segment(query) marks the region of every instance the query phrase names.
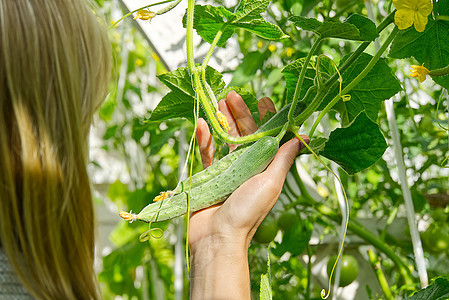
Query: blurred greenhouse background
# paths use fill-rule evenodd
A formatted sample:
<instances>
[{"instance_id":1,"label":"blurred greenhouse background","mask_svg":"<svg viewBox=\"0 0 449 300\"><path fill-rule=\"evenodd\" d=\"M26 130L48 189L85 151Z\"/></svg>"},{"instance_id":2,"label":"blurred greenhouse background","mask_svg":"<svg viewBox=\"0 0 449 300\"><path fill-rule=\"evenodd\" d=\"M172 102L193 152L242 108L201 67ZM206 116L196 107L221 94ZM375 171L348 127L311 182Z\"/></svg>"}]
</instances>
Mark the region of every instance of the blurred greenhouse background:
<instances>
[{"instance_id":1,"label":"blurred greenhouse background","mask_svg":"<svg viewBox=\"0 0 449 300\"><path fill-rule=\"evenodd\" d=\"M188 1L182 1L176 9L149 21L135 20L130 16L108 30L114 53L114 72L109 95L96 117L90 140L90 172L95 192L98 228L97 237L97 269L105 299L189 299L189 281L185 259L185 218L155 224L165 232L162 238L140 242L138 237L148 229L148 224L139 222L129 223L118 217L120 210L138 212L162 191L173 189L181 175L179 166L183 165L193 127L187 120L178 118L148 123L151 113L168 90L155 76L185 65L185 30L181 23ZM421 84L409 75L410 63L390 62L390 66L403 85L404 90L388 101L394 106L408 183L413 201L419 231L423 233L434 223L445 229L440 235L447 243L437 249L422 234L427 278L449 273L449 232L447 228L449 196L449 169L441 165L448 154L448 133L438 126L438 120L447 124L445 110L449 102L447 92L430 79ZM341 222L328 216L324 210L304 204L304 197L310 196L335 212L341 212L338 200L339 187L332 175L311 156L297 158L296 168L309 195L304 194L303 186L290 173L284 191L271 214L276 219L295 202L301 213L301 231L288 246L282 231L277 232L271 261L273 299L319 299L320 290L327 287L326 265L330 256L337 253ZM377 23L388 14L391 0L332 0L316 1L294 0L273 0L264 16L278 25L292 38L276 42L264 40L246 31L237 31L226 47L216 50L210 65L224 74L225 83L243 87L258 99L264 96L270 97L278 108L285 102L285 81L281 71L284 66L305 55L311 46L311 33L297 30L286 18L292 14L320 18L344 18L354 12L373 18ZM414 269L410 272L418 279L404 203L394 151L390 146L382 158L372 167L353 176L349 176L335 165L331 166L340 176L351 203L351 223L353 219L388 245ZM356 258L360 267L356 281L345 287L335 288L332 299L383 299L382 291L368 258L368 250L374 246L350 230L343 250ZM96 12L107 28L128 12L156 1L142 0L96 0L99 6ZM267 244L252 243L249 258L253 296L258 299L260 275L267 272ZM420 288L419 280L412 286L405 286L392 258L376 250L393 294L402 296ZM358 46L352 42L331 40L320 50L336 62ZM388 144L392 145L391 131L386 112L382 109L379 121ZM321 132L328 133L336 126L339 115L334 112L322 123ZM203 4L223 5L232 10L237 4L237 0L223 1L197 1ZM195 47L200 58L205 55L209 45L197 37ZM201 159L196 155L195 171L201 170ZM435 113L439 96L443 97L439 113ZM376 46L372 44L365 52L373 53Z\"/></svg>"}]
</instances>

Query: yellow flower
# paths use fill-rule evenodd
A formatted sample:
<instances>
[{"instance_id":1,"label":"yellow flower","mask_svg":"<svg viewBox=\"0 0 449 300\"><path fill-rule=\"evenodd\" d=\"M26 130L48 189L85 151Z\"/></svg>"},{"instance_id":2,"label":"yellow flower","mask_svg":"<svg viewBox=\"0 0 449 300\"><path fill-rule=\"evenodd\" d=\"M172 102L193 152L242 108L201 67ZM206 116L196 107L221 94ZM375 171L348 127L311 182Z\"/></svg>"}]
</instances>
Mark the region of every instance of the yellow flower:
<instances>
[{"instance_id":1,"label":"yellow flower","mask_svg":"<svg viewBox=\"0 0 449 300\"><path fill-rule=\"evenodd\" d=\"M413 25L418 32L424 32L425 28L428 21L428 17L432 11L433 5L431 0L392 0L397 10L394 17L394 21L397 26L401 30L408 28Z\"/></svg>"},{"instance_id":2,"label":"yellow flower","mask_svg":"<svg viewBox=\"0 0 449 300\"><path fill-rule=\"evenodd\" d=\"M136 220L136 215L132 213L132 211L128 212L130 213L124 211L120 211L119 214L120 217L130 222L131 223Z\"/></svg>"},{"instance_id":3,"label":"yellow flower","mask_svg":"<svg viewBox=\"0 0 449 300\"><path fill-rule=\"evenodd\" d=\"M425 81L426 77L426 75L430 73L430 71L426 68L423 66L411 65L411 71L410 76L413 77L418 78L418 79L421 83Z\"/></svg>"},{"instance_id":4,"label":"yellow flower","mask_svg":"<svg viewBox=\"0 0 449 300\"><path fill-rule=\"evenodd\" d=\"M218 111L217 110L216 116L218 121L223 128L226 132L230 130L230 127L227 121L226 117L222 112Z\"/></svg>"},{"instance_id":5,"label":"yellow flower","mask_svg":"<svg viewBox=\"0 0 449 300\"><path fill-rule=\"evenodd\" d=\"M274 52L276 50L276 46L274 45L270 45L269 44L268 49L270 52Z\"/></svg>"},{"instance_id":6,"label":"yellow flower","mask_svg":"<svg viewBox=\"0 0 449 300\"><path fill-rule=\"evenodd\" d=\"M156 16L156 13L149 10L142 9L137 12L135 17L134 18L134 19L138 19L146 21L152 21L150 20Z\"/></svg>"},{"instance_id":7,"label":"yellow flower","mask_svg":"<svg viewBox=\"0 0 449 300\"><path fill-rule=\"evenodd\" d=\"M295 50L294 48L289 47L286 49L286 53L287 57L290 57L294 54Z\"/></svg>"},{"instance_id":8,"label":"yellow flower","mask_svg":"<svg viewBox=\"0 0 449 300\"><path fill-rule=\"evenodd\" d=\"M153 199L153 202L157 202L165 200L167 198L173 194L173 193L169 191L167 192L160 192L160 194Z\"/></svg>"}]
</instances>

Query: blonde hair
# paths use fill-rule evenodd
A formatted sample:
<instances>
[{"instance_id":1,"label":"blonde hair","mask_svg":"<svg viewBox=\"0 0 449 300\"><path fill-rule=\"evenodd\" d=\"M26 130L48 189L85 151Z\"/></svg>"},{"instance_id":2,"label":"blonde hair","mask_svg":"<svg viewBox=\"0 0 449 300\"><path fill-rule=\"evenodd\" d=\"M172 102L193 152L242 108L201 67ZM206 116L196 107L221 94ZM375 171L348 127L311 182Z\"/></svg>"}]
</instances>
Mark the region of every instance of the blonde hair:
<instances>
[{"instance_id":1,"label":"blonde hair","mask_svg":"<svg viewBox=\"0 0 449 300\"><path fill-rule=\"evenodd\" d=\"M0 0L0 238L1 246L25 287L37 299L96 299L101 297L93 266L94 254L94 214L89 180L86 168L88 160L87 145L88 134L93 115L105 96L110 70L111 52L105 31L85 3L79 0Z\"/></svg>"}]
</instances>

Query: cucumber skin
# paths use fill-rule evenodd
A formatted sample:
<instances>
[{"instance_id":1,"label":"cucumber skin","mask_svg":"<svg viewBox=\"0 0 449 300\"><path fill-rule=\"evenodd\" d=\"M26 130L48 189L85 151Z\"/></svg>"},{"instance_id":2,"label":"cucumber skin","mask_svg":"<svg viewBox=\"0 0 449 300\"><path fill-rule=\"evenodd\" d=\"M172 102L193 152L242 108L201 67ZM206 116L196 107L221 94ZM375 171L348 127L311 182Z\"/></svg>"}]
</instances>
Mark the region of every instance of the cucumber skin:
<instances>
[{"instance_id":1,"label":"cucumber skin","mask_svg":"<svg viewBox=\"0 0 449 300\"><path fill-rule=\"evenodd\" d=\"M181 182L178 187L174 190L174 194L176 195L189 190L189 183L191 189L203 184L212 179L216 177L227 169L246 149L242 148L229 153L218 161L217 161L207 168L193 175L190 179L188 178Z\"/></svg>"},{"instance_id":2,"label":"cucumber skin","mask_svg":"<svg viewBox=\"0 0 449 300\"><path fill-rule=\"evenodd\" d=\"M288 113L291 106L291 103L285 106L260 127L258 129L255 133L263 132L266 131L277 128L281 128L288 120ZM295 110L295 115L295 116L300 114L299 113L303 110L303 107L299 105L298 104ZM297 115L296 113L297 111L298 113Z\"/></svg>"},{"instance_id":3,"label":"cucumber skin","mask_svg":"<svg viewBox=\"0 0 449 300\"><path fill-rule=\"evenodd\" d=\"M279 146L278 140L275 137L267 136L260 139L248 148L230 165L228 169L213 179L191 190L190 207L190 211L194 212L222 202L241 185L249 179L263 171L269 164L277 153ZM169 199L159 202L149 204L137 215L137 219L146 222L160 222L180 216L187 212L188 192L183 192ZM167 200L170 202L164 206Z\"/></svg>"}]
</instances>

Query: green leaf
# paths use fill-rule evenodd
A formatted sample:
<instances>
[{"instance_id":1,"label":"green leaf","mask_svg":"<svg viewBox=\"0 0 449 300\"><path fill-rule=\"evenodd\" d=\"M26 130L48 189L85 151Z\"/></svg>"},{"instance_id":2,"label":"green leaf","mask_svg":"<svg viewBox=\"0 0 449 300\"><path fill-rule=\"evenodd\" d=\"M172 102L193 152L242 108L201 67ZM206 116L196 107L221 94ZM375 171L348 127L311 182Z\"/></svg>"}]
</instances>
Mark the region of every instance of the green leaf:
<instances>
[{"instance_id":1,"label":"green leaf","mask_svg":"<svg viewBox=\"0 0 449 300\"><path fill-rule=\"evenodd\" d=\"M259 14L265 11L270 1L268 0L251 0L249 1L241 1L240 5L235 13L230 12L225 8L221 6L218 7L210 5L195 5L194 18L194 27L199 35L208 43L212 43L217 33L222 29L222 35L216 45L223 47L226 42L232 35L235 29L242 28L247 30L263 38L271 40L276 40L287 37L279 27L264 20ZM184 27L186 23L186 14L183 19Z\"/></svg>"},{"instance_id":2,"label":"green leaf","mask_svg":"<svg viewBox=\"0 0 449 300\"><path fill-rule=\"evenodd\" d=\"M159 80L172 90L172 91L165 95L153 111L149 120L150 122L170 119L175 118L185 118L193 122L194 115L193 113L195 93L193 89L190 75L187 68L183 67L170 72L158 76ZM225 85L221 73L209 66L206 69L206 80L211 87L215 95L219 94Z\"/></svg>"},{"instance_id":3,"label":"green leaf","mask_svg":"<svg viewBox=\"0 0 449 300\"><path fill-rule=\"evenodd\" d=\"M336 129L330 133L329 139L326 143L324 148L319 154L337 163L349 174L353 174L363 170L374 164L383 154L387 147L386 141L377 124L370 119L363 111L355 119L348 127Z\"/></svg>"},{"instance_id":4,"label":"green leaf","mask_svg":"<svg viewBox=\"0 0 449 300\"><path fill-rule=\"evenodd\" d=\"M334 109L340 113L343 125L349 124L360 112L365 111L368 117L374 121L377 121L379 111L380 111L382 101L390 98L402 89L400 83L389 67L384 59L380 59L371 70L349 93L351 100L344 102L341 99L334 108ZM363 53L342 75L343 80L342 89L360 74L372 58L369 54ZM318 109L321 110L339 93L339 86L335 86L328 94L323 101ZM351 55L349 54L342 59L341 64Z\"/></svg>"},{"instance_id":5,"label":"green leaf","mask_svg":"<svg viewBox=\"0 0 449 300\"><path fill-rule=\"evenodd\" d=\"M268 22L263 19L254 19L247 22L242 22L234 23L230 26L235 29L240 28L246 29L246 30L255 34L262 38L269 40L278 40L284 38L289 38L284 33L280 27L274 24Z\"/></svg>"},{"instance_id":6,"label":"green leaf","mask_svg":"<svg viewBox=\"0 0 449 300\"><path fill-rule=\"evenodd\" d=\"M150 139L148 144L150 151L150 155L154 155L158 153L161 149L168 141L169 139L173 137L175 132L182 126L182 122L174 120L172 121L166 121L167 128L162 130L159 123L150 124L152 125L146 130L150 131Z\"/></svg>"},{"instance_id":7,"label":"green leaf","mask_svg":"<svg viewBox=\"0 0 449 300\"><path fill-rule=\"evenodd\" d=\"M442 68L449 65L449 22L441 20L435 21L429 18L425 31L421 33L416 31L413 26L407 29L399 31L390 48L389 56L393 58L408 58L413 56L419 63L424 65L427 69L432 70ZM444 76L442 77L433 77L434 81L449 90L449 76ZM447 12L449 8L442 3L439 8Z\"/></svg>"},{"instance_id":8,"label":"green leaf","mask_svg":"<svg viewBox=\"0 0 449 300\"><path fill-rule=\"evenodd\" d=\"M263 300L271 300L272 298L272 293L270 283L268 278L268 274L263 274L261 275L260 288L260 299Z\"/></svg>"},{"instance_id":9,"label":"green leaf","mask_svg":"<svg viewBox=\"0 0 449 300\"><path fill-rule=\"evenodd\" d=\"M292 101L300 73L302 68L304 64L305 58L300 58L286 66L282 69L282 73L283 73L286 81L287 95L287 101L288 103ZM316 74L315 69L311 61L308 66L305 75L301 89L299 99L302 99L307 91L313 84L313 80Z\"/></svg>"},{"instance_id":10,"label":"green leaf","mask_svg":"<svg viewBox=\"0 0 449 300\"><path fill-rule=\"evenodd\" d=\"M377 28L374 22L373 23L370 19L358 14L353 14L347 18L344 22L355 25L358 29L360 33L360 36L358 40L365 41L374 41L379 35L377 31Z\"/></svg>"},{"instance_id":11,"label":"green leaf","mask_svg":"<svg viewBox=\"0 0 449 300\"><path fill-rule=\"evenodd\" d=\"M286 81L287 95L287 103L291 102L293 98L297 83L301 70L304 64L305 58L300 58L286 66L282 70ZM316 56L311 59L307 68L303 83L301 89L299 99L302 99L309 88L314 84L314 80L316 73L317 56ZM323 77L330 77L335 71L332 62L328 59L322 58L320 60L319 67L320 75Z\"/></svg>"},{"instance_id":12,"label":"green leaf","mask_svg":"<svg viewBox=\"0 0 449 300\"><path fill-rule=\"evenodd\" d=\"M317 154L321 152L323 150L328 139L322 137L318 137L313 139L312 139L309 144L309 147ZM300 154L313 154L307 149L309 148L303 148L303 150L301 150Z\"/></svg>"},{"instance_id":13,"label":"green leaf","mask_svg":"<svg viewBox=\"0 0 449 300\"><path fill-rule=\"evenodd\" d=\"M433 4L436 4L437 10L438 15L443 15L448 16L449 14L449 2L447 1L440 1Z\"/></svg>"},{"instance_id":14,"label":"green leaf","mask_svg":"<svg viewBox=\"0 0 449 300\"><path fill-rule=\"evenodd\" d=\"M445 278L437 278L431 285L419 291L412 296L411 297L407 297L406 300L445 300L449 299L449 281Z\"/></svg>"},{"instance_id":15,"label":"green leaf","mask_svg":"<svg viewBox=\"0 0 449 300\"><path fill-rule=\"evenodd\" d=\"M176 118L185 118L193 122L194 118L193 110L194 106L194 97L181 93L178 91L171 91L163 97L157 106L152 113L149 121L159 121L171 119Z\"/></svg>"},{"instance_id":16,"label":"green leaf","mask_svg":"<svg viewBox=\"0 0 449 300\"><path fill-rule=\"evenodd\" d=\"M179 92L188 96L194 97L195 93L192 84L191 78L187 68L183 67L167 73L162 74L157 76L160 81L165 85L175 92Z\"/></svg>"},{"instance_id":17,"label":"green leaf","mask_svg":"<svg viewBox=\"0 0 449 300\"><path fill-rule=\"evenodd\" d=\"M271 300L272 298L271 276L271 267L270 252L271 254L270 248L270 244L267 249L267 273L261 275L260 288L260 299L263 300Z\"/></svg>"},{"instance_id":18,"label":"green leaf","mask_svg":"<svg viewBox=\"0 0 449 300\"><path fill-rule=\"evenodd\" d=\"M302 220L295 223L289 230L284 233L281 244L276 243L276 247L272 251L276 256L281 257L285 252L290 252L292 256L296 256L302 253L307 246L311 237L313 226L310 222Z\"/></svg>"},{"instance_id":19,"label":"green leaf","mask_svg":"<svg viewBox=\"0 0 449 300\"><path fill-rule=\"evenodd\" d=\"M336 38L352 40L367 41L373 41L378 36L375 24L367 18L360 15L354 14L344 21L344 22L328 21L321 22L313 18L307 18L299 16L294 16L289 19L294 22L296 26L303 29L303 30L312 31L322 38Z\"/></svg>"},{"instance_id":20,"label":"green leaf","mask_svg":"<svg viewBox=\"0 0 449 300\"><path fill-rule=\"evenodd\" d=\"M300 16L294 16L289 18L290 21L294 22L296 26L304 30L309 31L314 31L314 32L318 29L323 25L323 23L314 18L307 18ZM351 26L350 27L351 29L355 29Z\"/></svg>"},{"instance_id":21,"label":"green leaf","mask_svg":"<svg viewBox=\"0 0 449 300\"><path fill-rule=\"evenodd\" d=\"M260 17L259 15L264 12L267 8L271 0L241 0L235 14L235 20L232 21L249 21L255 17Z\"/></svg>"},{"instance_id":22,"label":"green leaf","mask_svg":"<svg viewBox=\"0 0 449 300\"><path fill-rule=\"evenodd\" d=\"M233 28L222 28L228 18L234 18L234 14L228 11L223 7L217 7L210 5L195 5L194 18L194 27L198 34L207 42L212 43L216 35L220 30L224 29L221 37L217 45L221 47L225 44L227 40L231 37L234 32ZM185 28L186 20L186 16L184 16L183 23Z\"/></svg>"},{"instance_id":23,"label":"green leaf","mask_svg":"<svg viewBox=\"0 0 449 300\"><path fill-rule=\"evenodd\" d=\"M218 95L222 91L226 84L223 79L223 76L220 72L209 66L207 66L206 69L206 80L211 88L215 95Z\"/></svg>"},{"instance_id":24,"label":"green leaf","mask_svg":"<svg viewBox=\"0 0 449 300\"><path fill-rule=\"evenodd\" d=\"M140 264L145 251L148 246L144 243L140 243L137 239L138 235L133 238L130 237L128 243L118 248L103 258L103 270L99 275L99 280L102 282L109 283L109 288L118 295L123 293L126 288L133 285L133 280L131 276L126 276L126 274L131 274L132 270L136 268ZM138 297L137 290L128 290L128 295Z\"/></svg>"}]
</instances>

